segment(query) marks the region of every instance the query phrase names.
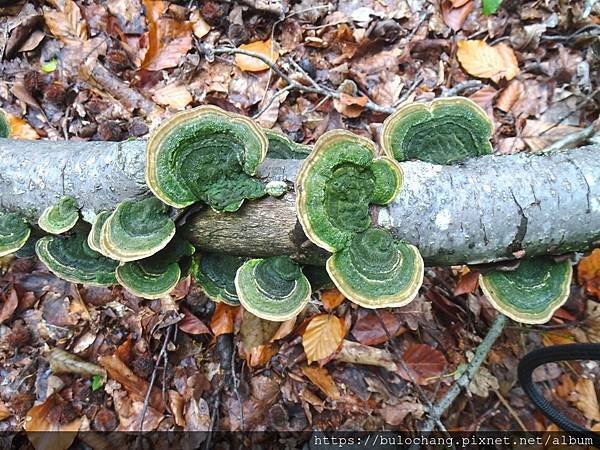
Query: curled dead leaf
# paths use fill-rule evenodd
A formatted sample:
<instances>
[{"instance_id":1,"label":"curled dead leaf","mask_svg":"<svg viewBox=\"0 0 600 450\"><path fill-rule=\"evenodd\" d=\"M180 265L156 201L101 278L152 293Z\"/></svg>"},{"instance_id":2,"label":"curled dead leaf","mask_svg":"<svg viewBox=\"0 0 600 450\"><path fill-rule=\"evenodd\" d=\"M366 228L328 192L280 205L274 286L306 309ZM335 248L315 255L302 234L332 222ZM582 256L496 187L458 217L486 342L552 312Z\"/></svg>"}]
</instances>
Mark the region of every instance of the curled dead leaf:
<instances>
[{"instance_id":1,"label":"curled dead leaf","mask_svg":"<svg viewBox=\"0 0 600 450\"><path fill-rule=\"evenodd\" d=\"M239 50L257 54L265 58L274 64L279 57L277 46L271 39L264 41L257 41L239 46ZM235 54L235 65L244 71L251 72L259 72L268 69L270 66L260 59L248 55L240 54Z\"/></svg>"},{"instance_id":2,"label":"curled dead leaf","mask_svg":"<svg viewBox=\"0 0 600 450\"><path fill-rule=\"evenodd\" d=\"M302 372L308 377L310 381L314 384L324 393L333 400L338 400L340 397L340 392L334 380L324 367L315 367L307 366L302 368Z\"/></svg>"},{"instance_id":3,"label":"curled dead leaf","mask_svg":"<svg viewBox=\"0 0 600 450\"><path fill-rule=\"evenodd\" d=\"M345 299L344 295L336 288L328 289L321 291L320 298L324 306L327 311L331 311L342 303Z\"/></svg>"}]
</instances>

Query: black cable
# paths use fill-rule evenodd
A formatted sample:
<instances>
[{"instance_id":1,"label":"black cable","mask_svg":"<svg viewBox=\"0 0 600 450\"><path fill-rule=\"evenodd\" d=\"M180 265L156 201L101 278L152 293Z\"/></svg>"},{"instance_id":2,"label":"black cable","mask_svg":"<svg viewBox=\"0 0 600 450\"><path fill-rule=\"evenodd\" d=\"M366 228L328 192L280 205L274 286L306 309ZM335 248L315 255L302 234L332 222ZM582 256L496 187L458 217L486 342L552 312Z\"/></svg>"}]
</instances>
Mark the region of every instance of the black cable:
<instances>
[{"instance_id":1,"label":"black cable","mask_svg":"<svg viewBox=\"0 0 600 450\"><path fill-rule=\"evenodd\" d=\"M600 434L591 431L572 421L556 410L552 404L544 398L540 391L536 388L532 378L532 373L537 367L547 363L553 362L577 360L596 360L600 361L600 344L569 344L546 347L534 350L523 357L519 363L518 370L518 379L525 392L538 409L549 419L560 428L566 432L571 432L580 433L580 436L593 439L594 446L600 447Z\"/></svg>"}]
</instances>

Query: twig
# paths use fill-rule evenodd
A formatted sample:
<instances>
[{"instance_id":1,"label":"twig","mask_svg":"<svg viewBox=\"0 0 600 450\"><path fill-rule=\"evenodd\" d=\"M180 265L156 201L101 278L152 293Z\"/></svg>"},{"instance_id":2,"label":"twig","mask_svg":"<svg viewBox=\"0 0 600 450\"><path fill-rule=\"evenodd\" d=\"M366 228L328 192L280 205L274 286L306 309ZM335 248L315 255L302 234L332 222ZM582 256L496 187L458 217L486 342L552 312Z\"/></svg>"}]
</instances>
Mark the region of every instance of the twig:
<instances>
[{"instance_id":1,"label":"twig","mask_svg":"<svg viewBox=\"0 0 600 450\"><path fill-rule=\"evenodd\" d=\"M140 430L138 431L143 431L143 424L148 406L151 394L156 378L158 368L162 360L164 359L166 365L167 347L171 333L172 326L168 326L161 349L154 366L150 381L146 394L140 420Z\"/></svg>"},{"instance_id":2,"label":"twig","mask_svg":"<svg viewBox=\"0 0 600 450\"><path fill-rule=\"evenodd\" d=\"M239 385L239 381L237 377L235 363L236 363L235 358L236 352L232 350L231 360L233 388L235 394L239 404L240 410L240 431L244 432L244 419L243 402L242 402L238 387Z\"/></svg>"},{"instance_id":3,"label":"twig","mask_svg":"<svg viewBox=\"0 0 600 450\"><path fill-rule=\"evenodd\" d=\"M500 401L519 425L523 431L527 432L528 430L521 419L518 414L511 406L498 389L495 389L494 392Z\"/></svg>"},{"instance_id":4,"label":"twig","mask_svg":"<svg viewBox=\"0 0 600 450\"><path fill-rule=\"evenodd\" d=\"M479 368L486 358L494 343L502 332L507 321L507 317L501 314L499 314L488 331L487 335L477 348L474 357L463 373L452 385L444 397L438 402L434 406L428 413L429 419L425 422L421 428L420 432L431 432L444 413L452 404L464 388L469 385Z\"/></svg>"},{"instance_id":5,"label":"twig","mask_svg":"<svg viewBox=\"0 0 600 450\"><path fill-rule=\"evenodd\" d=\"M573 133L568 134L563 137L549 146L543 149L543 152L557 151L558 150L567 148L576 147L582 144L588 140L592 137L599 131L600 125L600 121L597 120L589 126L583 129Z\"/></svg>"},{"instance_id":6,"label":"twig","mask_svg":"<svg viewBox=\"0 0 600 450\"><path fill-rule=\"evenodd\" d=\"M469 80L458 84L453 87L446 90L441 94L441 97L449 97L453 96L458 95L467 90L472 89L478 88L482 86L482 82L478 80Z\"/></svg>"}]
</instances>

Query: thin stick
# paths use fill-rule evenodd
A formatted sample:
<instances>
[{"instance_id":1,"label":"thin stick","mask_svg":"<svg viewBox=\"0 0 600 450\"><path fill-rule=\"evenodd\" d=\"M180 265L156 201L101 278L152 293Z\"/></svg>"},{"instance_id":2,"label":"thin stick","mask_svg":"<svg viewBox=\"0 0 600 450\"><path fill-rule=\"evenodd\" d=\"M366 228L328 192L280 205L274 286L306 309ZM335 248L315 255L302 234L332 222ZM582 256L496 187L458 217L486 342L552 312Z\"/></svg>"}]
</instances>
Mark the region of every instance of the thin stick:
<instances>
[{"instance_id":1,"label":"thin stick","mask_svg":"<svg viewBox=\"0 0 600 450\"><path fill-rule=\"evenodd\" d=\"M523 431L528 431L527 427L526 427L516 411L514 410L498 389L495 389L494 392L500 401L519 425Z\"/></svg>"}]
</instances>

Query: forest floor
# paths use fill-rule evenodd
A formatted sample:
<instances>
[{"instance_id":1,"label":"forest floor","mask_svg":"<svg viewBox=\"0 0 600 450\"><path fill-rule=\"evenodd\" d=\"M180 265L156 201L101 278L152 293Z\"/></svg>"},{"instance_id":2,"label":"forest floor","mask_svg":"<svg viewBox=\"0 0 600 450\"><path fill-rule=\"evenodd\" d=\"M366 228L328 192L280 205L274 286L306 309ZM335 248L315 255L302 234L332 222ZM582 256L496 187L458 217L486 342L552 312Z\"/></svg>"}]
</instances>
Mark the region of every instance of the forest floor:
<instances>
[{"instance_id":1,"label":"forest floor","mask_svg":"<svg viewBox=\"0 0 600 450\"><path fill-rule=\"evenodd\" d=\"M504 1L497 13L485 17L479 0L395 0L342 0L328 4L305 0L283 7L279 1L247 0L242 2L118 0L26 0L0 4L0 107L9 114L13 136L21 139L120 140L144 136L165 117L183 108L209 103L256 118L263 127L280 129L298 142L312 143L327 130L342 127L375 139L386 114L404 101L430 99L448 93L467 96L482 106L495 123L494 148L497 153L536 152L584 130L570 145L581 145L596 135L600 102L600 4L594 1ZM278 324L263 321L232 307L212 303L187 277L167 299L145 301L117 288L80 287L57 279L35 259L3 259L0 283L0 430L256 430L416 430L426 421L428 407L442 397L469 362L497 314L477 287L477 273L462 268L428 269L419 297L409 306L372 312L349 303L335 290L320 291L298 319ZM572 342L600 342L600 253L599 249L576 268L570 299L546 325L526 326L509 321L473 381L441 418L447 430L553 430L553 426L530 402L516 380L518 360L533 348ZM600 430L600 367L597 362L548 364L534 372L547 397L577 423ZM231 52L232 48L262 53L264 61Z\"/></svg>"}]
</instances>

